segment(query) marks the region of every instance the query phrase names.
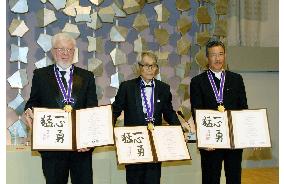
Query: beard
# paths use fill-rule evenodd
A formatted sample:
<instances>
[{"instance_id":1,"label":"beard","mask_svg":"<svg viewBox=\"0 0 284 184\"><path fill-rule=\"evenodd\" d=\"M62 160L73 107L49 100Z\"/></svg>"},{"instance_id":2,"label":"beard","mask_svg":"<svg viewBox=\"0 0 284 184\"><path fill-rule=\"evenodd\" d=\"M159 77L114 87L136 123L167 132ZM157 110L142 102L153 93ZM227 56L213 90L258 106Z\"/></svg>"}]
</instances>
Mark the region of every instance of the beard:
<instances>
[{"instance_id":1,"label":"beard","mask_svg":"<svg viewBox=\"0 0 284 184\"><path fill-rule=\"evenodd\" d=\"M71 66L73 62L71 61L67 61L69 62L61 60L60 59L56 61L55 60L56 64L58 64L62 69L66 69Z\"/></svg>"}]
</instances>

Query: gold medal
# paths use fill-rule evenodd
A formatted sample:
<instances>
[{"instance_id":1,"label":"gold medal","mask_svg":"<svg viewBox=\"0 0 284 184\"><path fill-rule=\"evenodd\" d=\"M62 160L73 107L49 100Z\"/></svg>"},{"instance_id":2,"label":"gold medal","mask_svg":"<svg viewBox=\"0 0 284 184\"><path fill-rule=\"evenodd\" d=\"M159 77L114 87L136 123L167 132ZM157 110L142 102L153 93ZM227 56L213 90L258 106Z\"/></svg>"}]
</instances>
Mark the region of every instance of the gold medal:
<instances>
[{"instance_id":1,"label":"gold medal","mask_svg":"<svg viewBox=\"0 0 284 184\"><path fill-rule=\"evenodd\" d=\"M64 108L65 112L71 112L73 108L72 107L71 105L65 105Z\"/></svg>"},{"instance_id":2,"label":"gold medal","mask_svg":"<svg viewBox=\"0 0 284 184\"><path fill-rule=\"evenodd\" d=\"M225 112L225 107L223 105L219 105L218 107L218 111L221 112Z\"/></svg>"},{"instance_id":3,"label":"gold medal","mask_svg":"<svg viewBox=\"0 0 284 184\"><path fill-rule=\"evenodd\" d=\"M149 122L148 125L148 130L152 131L153 129L154 131L154 124L151 122Z\"/></svg>"}]
</instances>

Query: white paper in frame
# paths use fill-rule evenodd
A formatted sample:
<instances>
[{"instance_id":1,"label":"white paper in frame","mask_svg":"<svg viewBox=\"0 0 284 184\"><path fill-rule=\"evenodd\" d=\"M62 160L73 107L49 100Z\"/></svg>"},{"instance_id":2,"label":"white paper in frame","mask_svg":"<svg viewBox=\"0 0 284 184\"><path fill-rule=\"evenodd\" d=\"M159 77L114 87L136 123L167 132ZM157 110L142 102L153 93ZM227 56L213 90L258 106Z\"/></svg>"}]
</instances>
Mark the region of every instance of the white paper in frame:
<instances>
[{"instance_id":1,"label":"white paper in frame","mask_svg":"<svg viewBox=\"0 0 284 184\"><path fill-rule=\"evenodd\" d=\"M197 109L195 112L196 114L196 118L197 140L197 144L198 148L229 148L231 147L230 136L230 129L229 131L227 112L221 112L214 110L206 110L202 109L202 110Z\"/></svg>"},{"instance_id":2,"label":"white paper in frame","mask_svg":"<svg viewBox=\"0 0 284 184\"><path fill-rule=\"evenodd\" d=\"M117 155L118 163L121 164L142 163L149 162L153 162L153 158L150 141L147 127L145 126L136 126L132 127L114 127L115 142Z\"/></svg>"},{"instance_id":3,"label":"white paper in frame","mask_svg":"<svg viewBox=\"0 0 284 184\"><path fill-rule=\"evenodd\" d=\"M114 144L113 136L112 113L111 105L105 105L107 106L102 106L84 109L78 110L76 110L76 129L77 145L77 149L89 147L108 145Z\"/></svg>"},{"instance_id":4,"label":"white paper in frame","mask_svg":"<svg viewBox=\"0 0 284 184\"><path fill-rule=\"evenodd\" d=\"M72 150L72 124L71 113L68 113L63 110L59 109L36 108L33 109L34 115L33 125L32 132L32 149L35 150Z\"/></svg>"},{"instance_id":5,"label":"white paper in frame","mask_svg":"<svg viewBox=\"0 0 284 184\"><path fill-rule=\"evenodd\" d=\"M263 147L271 147L271 143L267 116L267 110L265 109L251 109L249 110L233 111L229 112L231 113L233 129L234 140L234 144L235 148L250 148L254 147L258 148Z\"/></svg>"},{"instance_id":6,"label":"white paper in frame","mask_svg":"<svg viewBox=\"0 0 284 184\"><path fill-rule=\"evenodd\" d=\"M181 126L155 126L155 128L152 132L155 148L157 155L158 161L165 161L182 160L191 159L183 133Z\"/></svg>"}]
</instances>

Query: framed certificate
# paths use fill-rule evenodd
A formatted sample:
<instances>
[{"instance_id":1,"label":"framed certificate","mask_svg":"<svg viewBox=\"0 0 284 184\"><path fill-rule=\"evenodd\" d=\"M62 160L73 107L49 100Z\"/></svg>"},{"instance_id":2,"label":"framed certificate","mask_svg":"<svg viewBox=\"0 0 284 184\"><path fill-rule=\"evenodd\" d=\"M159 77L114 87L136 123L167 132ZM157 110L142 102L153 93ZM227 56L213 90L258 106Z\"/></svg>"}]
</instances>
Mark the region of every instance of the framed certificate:
<instances>
[{"instance_id":1,"label":"framed certificate","mask_svg":"<svg viewBox=\"0 0 284 184\"><path fill-rule=\"evenodd\" d=\"M90 147L109 145L114 144L113 135L112 114L111 105L90 108L72 111L72 113L68 113L61 109L35 108L33 109L34 113L34 118L32 132L32 150L73 150Z\"/></svg>"},{"instance_id":2,"label":"framed certificate","mask_svg":"<svg viewBox=\"0 0 284 184\"><path fill-rule=\"evenodd\" d=\"M121 164L142 163L149 162L153 162L154 160L148 130L146 126L135 126L131 127L114 127L115 142L117 157L118 163Z\"/></svg>"},{"instance_id":3,"label":"framed certificate","mask_svg":"<svg viewBox=\"0 0 284 184\"><path fill-rule=\"evenodd\" d=\"M111 105L105 105L107 106L102 106L98 107L76 110L76 125L77 149L82 148L99 146L110 145L114 144L113 136L112 113Z\"/></svg>"},{"instance_id":4,"label":"framed certificate","mask_svg":"<svg viewBox=\"0 0 284 184\"><path fill-rule=\"evenodd\" d=\"M182 131L181 126L155 126L154 131L149 131L146 126L135 126L131 127L115 127L114 129L116 150L117 154L118 164L131 164L135 163L156 162L168 161L181 160L191 159Z\"/></svg>"},{"instance_id":5,"label":"framed certificate","mask_svg":"<svg viewBox=\"0 0 284 184\"><path fill-rule=\"evenodd\" d=\"M167 161L182 160L186 160L191 159L188 148L187 147L181 126L155 126L155 129L151 132L153 137L153 140L158 161Z\"/></svg>"},{"instance_id":6,"label":"framed certificate","mask_svg":"<svg viewBox=\"0 0 284 184\"><path fill-rule=\"evenodd\" d=\"M269 147L271 147L271 143L268 123L267 114L267 110L265 109L260 109L256 110L249 110L235 111L231 111L231 116L233 129L234 141L234 148L238 148Z\"/></svg>"},{"instance_id":7,"label":"framed certificate","mask_svg":"<svg viewBox=\"0 0 284 184\"><path fill-rule=\"evenodd\" d=\"M197 144L199 148L231 148L235 149L240 148L252 148L267 147L271 147L271 144L266 109L244 110L233 110L229 111L221 112L214 110L204 110L198 109L195 111L196 115L197 137Z\"/></svg>"},{"instance_id":8,"label":"framed certificate","mask_svg":"<svg viewBox=\"0 0 284 184\"><path fill-rule=\"evenodd\" d=\"M231 148L231 142L228 121L227 112L221 112L213 110L197 110L195 111L196 115L196 119L197 139L197 146L200 148Z\"/></svg>"},{"instance_id":9,"label":"framed certificate","mask_svg":"<svg viewBox=\"0 0 284 184\"><path fill-rule=\"evenodd\" d=\"M35 150L71 150L75 149L75 144L74 140L72 136L72 130L74 127L74 123L71 117L71 113L68 113L61 109L33 108L34 116L32 131L32 149Z\"/></svg>"}]
</instances>

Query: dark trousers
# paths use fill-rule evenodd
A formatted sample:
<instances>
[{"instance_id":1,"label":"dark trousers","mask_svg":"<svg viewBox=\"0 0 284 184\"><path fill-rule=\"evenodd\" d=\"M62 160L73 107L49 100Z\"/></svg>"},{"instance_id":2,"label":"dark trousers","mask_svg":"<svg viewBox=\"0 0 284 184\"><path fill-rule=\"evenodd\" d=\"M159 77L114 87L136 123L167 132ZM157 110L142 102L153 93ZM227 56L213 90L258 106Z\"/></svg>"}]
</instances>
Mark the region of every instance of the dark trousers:
<instances>
[{"instance_id":1,"label":"dark trousers","mask_svg":"<svg viewBox=\"0 0 284 184\"><path fill-rule=\"evenodd\" d=\"M42 167L44 175L46 180L46 184L67 184L68 180L69 172L70 171L71 180L72 184L93 184L92 160L92 151L84 152L68 151L64 152L52 151L47 152L41 152L42 160Z\"/></svg>"},{"instance_id":2,"label":"dark trousers","mask_svg":"<svg viewBox=\"0 0 284 184\"><path fill-rule=\"evenodd\" d=\"M202 184L220 184L220 180L222 167L222 163L224 160L224 167L226 179L226 184L241 184L241 171L242 153L243 149L239 149L233 150L227 149L221 150L223 149L212 150L214 151L208 151L200 149L201 158L202 178Z\"/></svg>"},{"instance_id":3,"label":"dark trousers","mask_svg":"<svg viewBox=\"0 0 284 184\"><path fill-rule=\"evenodd\" d=\"M147 163L143 164L136 164L126 165L126 178L127 184L160 184L161 170L161 163Z\"/></svg>"}]
</instances>

